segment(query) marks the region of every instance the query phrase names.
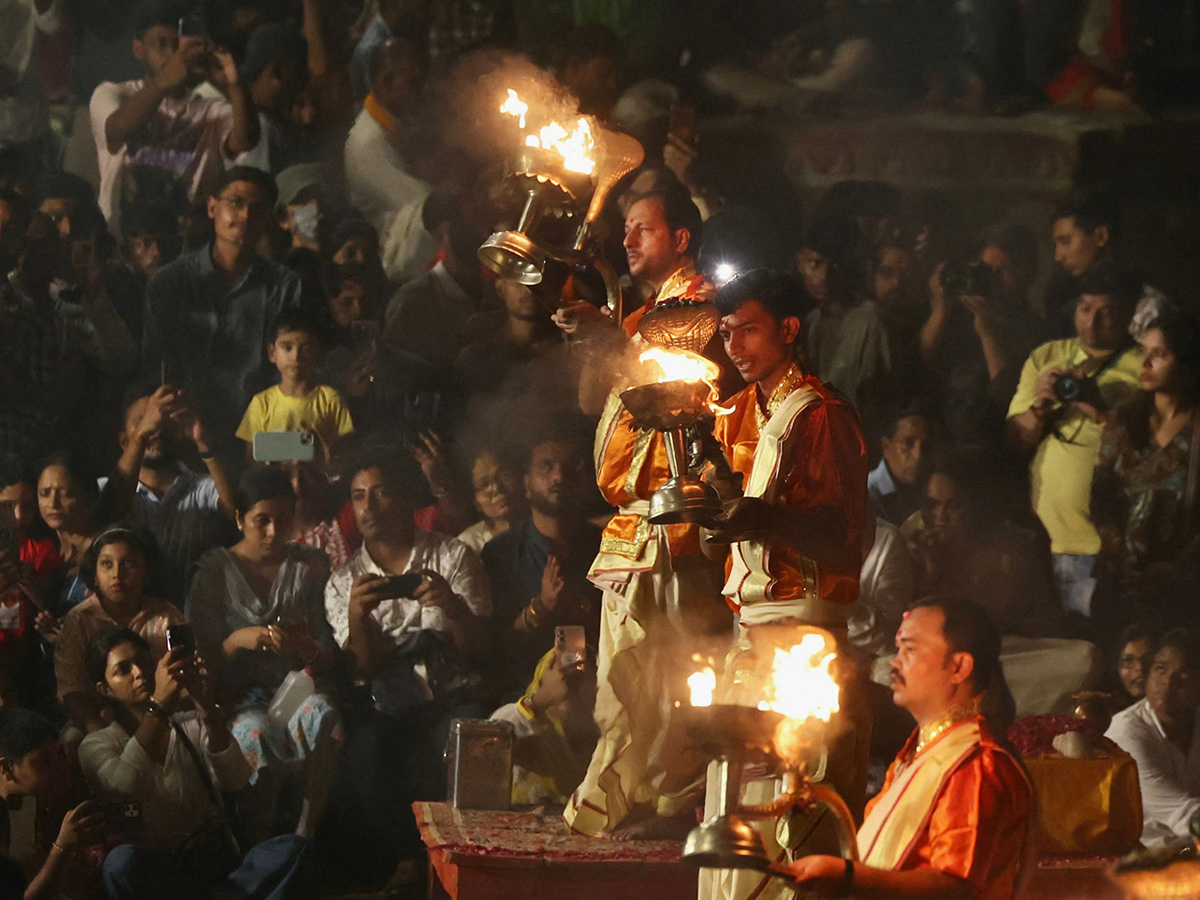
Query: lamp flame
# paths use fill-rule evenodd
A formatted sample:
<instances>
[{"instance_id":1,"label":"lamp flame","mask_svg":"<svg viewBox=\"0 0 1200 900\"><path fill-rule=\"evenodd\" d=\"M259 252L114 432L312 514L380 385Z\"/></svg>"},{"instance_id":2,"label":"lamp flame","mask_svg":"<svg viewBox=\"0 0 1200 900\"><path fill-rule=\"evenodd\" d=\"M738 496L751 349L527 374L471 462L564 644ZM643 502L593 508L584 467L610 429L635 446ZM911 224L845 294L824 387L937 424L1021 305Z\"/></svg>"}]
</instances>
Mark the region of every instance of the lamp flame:
<instances>
[{"instance_id":1,"label":"lamp flame","mask_svg":"<svg viewBox=\"0 0 1200 900\"><path fill-rule=\"evenodd\" d=\"M567 127L553 120L533 133L526 134L523 141L526 146L556 152L561 156L565 170L590 176L596 170L596 161L592 156L596 143L590 124L586 118L580 116L573 130L568 131ZM502 113L517 118L519 129L526 130L529 106L514 89L509 88L505 99L498 109Z\"/></svg>"},{"instance_id":2,"label":"lamp flame","mask_svg":"<svg viewBox=\"0 0 1200 900\"><path fill-rule=\"evenodd\" d=\"M687 350L675 350L657 346L650 346L639 355L639 362L644 366L648 366L649 377L646 381L662 383L676 381L704 382L710 388L710 394L707 402L709 407L714 413L720 415L732 412L717 405L720 395L718 384L721 372L718 365L705 357Z\"/></svg>"},{"instance_id":3,"label":"lamp flame","mask_svg":"<svg viewBox=\"0 0 1200 900\"><path fill-rule=\"evenodd\" d=\"M507 98L500 107L500 112L513 116L518 118L518 124L521 129L526 128L526 117L528 110L528 104L522 101L516 91L511 88L507 90Z\"/></svg>"},{"instance_id":4,"label":"lamp flame","mask_svg":"<svg viewBox=\"0 0 1200 900\"><path fill-rule=\"evenodd\" d=\"M811 633L804 636L799 643L786 650L776 647L771 680L766 701L769 708L791 719L800 720L817 719L828 723L833 714L839 710L839 687L830 670L836 654L821 634Z\"/></svg>"},{"instance_id":5,"label":"lamp flame","mask_svg":"<svg viewBox=\"0 0 1200 900\"><path fill-rule=\"evenodd\" d=\"M690 675L687 680L690 692L690 702L693 707L704 707L711 706L713 702L716 684L716 676L711 666L706 666L705 668Z\"/></svg>"}]
</instances>

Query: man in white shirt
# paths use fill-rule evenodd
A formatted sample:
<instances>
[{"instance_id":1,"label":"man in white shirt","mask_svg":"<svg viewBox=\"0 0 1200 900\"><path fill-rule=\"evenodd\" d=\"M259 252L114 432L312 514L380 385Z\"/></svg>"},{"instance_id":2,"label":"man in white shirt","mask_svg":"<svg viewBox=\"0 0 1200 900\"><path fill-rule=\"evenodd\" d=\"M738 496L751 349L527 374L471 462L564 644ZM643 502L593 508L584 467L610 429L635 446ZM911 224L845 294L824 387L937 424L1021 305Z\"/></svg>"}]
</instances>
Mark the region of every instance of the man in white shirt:
<instances>
[{"instance_id":1,"label":"man in white shirt","mask_svg":"<svg viewBox=\"0 0 1200 900\"><path fill-rule=\"evenodd\" d=\"M169 0L149 0L138 13L132 50L145 67L145 78L122 83L102 82L93 93L90 104L91 127L98 153L100 173L99 205L112 226L119 218L122 203L149 199L187 204L205 196L226 164L232 165L259 144L260 122L250 97L239 79L237 67L230 53L212 48L206 37L179 37L179 9ZM207 78L226 93L227 99L197 90Z\"/></svg>"},{"instance_id":2,"label":"man in white shirt","mask_svg":"<svg viewBox=\"0 0 1200 900\"><path fill-rule=\"evenodd\" d=\"M488 650L491 603L485 572L476 554L458 540L426 532L413 525L413 498L421 477L413 461L399 458L396 449L381 450L358 459L349 472L350 499L364 546L330 577L325 593L326 614L337 643L347 652L354 676L370 686L375 709L347 737L343 750L348 782L341 795L347 798L341 810L328 809L330 832L338 835L339 846L356 856L355 875L404 879L414 876L423 852L411 810L411 801L443 798L446 781L442 755L453 717L485 717L490 707L482 701L482 685L472 679L470 662Z\"/></svg>"},{"instance_id":3,"label":"man in white shirt","mask_svg":"<svg viewBox=\"0 0 1200 900\"><path fill-rule=\"evenodd\" d=\"M401 148L408 137L404 129L410 120L428 67L423 47L403 38L393 38L375 50L371 59L371 92L348 135L344 149L345 172L350 202L380 234L382 262L389 279L402 284L423 272L437 251L437 244L422 223L422 208L431 187L413 174Z\"/></svg>"},{"instance_id":4,"label":"man in white shirt","mask_svg":"<svg viewBox=\"0 0 1200 900\"><path fill-rule=\"evenodd\" d=\"M1179 842L1191 843L1189 822L1200 809L1200 720L1196 713L1200 702L1200 636L1188 628L1171 630L1159 640L1146 681L1145 698L1114 716L1106 735L1132 756L1137 764L1142 797L1143 819L1142 843L1151 849Z\"/></svg>"}]
</instances>

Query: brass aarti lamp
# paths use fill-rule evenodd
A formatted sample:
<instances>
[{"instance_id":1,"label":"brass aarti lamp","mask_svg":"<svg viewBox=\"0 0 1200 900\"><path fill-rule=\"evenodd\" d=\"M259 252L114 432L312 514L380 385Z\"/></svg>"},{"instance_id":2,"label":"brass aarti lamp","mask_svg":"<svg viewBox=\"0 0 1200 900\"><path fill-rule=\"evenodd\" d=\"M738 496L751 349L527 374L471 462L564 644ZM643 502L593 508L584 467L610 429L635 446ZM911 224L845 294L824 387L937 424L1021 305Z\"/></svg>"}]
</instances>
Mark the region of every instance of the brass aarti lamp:
<instances>
[{"instance_id":1,"label":"brass aarti lamp","mask_svg":"<svg viewBox=\"0 0 1200 900\"><path fill-rule=\"evenodd\" d=\"M758 706L710 703L712 691L699 692L693 684L692 705L684 710L684 724L691 741L717 760L716 812L688 834L682 859L699 867L759 870L787 879L791 876L768 857L762 838L750 823L757 819L775 818L790 812L825 807L835 819L842 856L857 861L856 829L846 804L834 789L820 782L824 768L824 749L829 723L821 717L831 717L837 708L837 688L831 674L833 638L821 629L804 626L790 630L800 637L790 649L776 651L769 692L774 700L789 692L786 702L770 704L761 699ZM764 766L780 775L782 790L770 803L746 804L742 803L743 773L749 765ZM809 772L809 758L819 749L817 771ZM750 699L743 683L741 699ZM716 683L709 668L710 687ZM787 716L769 705L788 711Z\"/></svg>"},{"instance_id":2,"label":"brass aarti lamp","mask_svg":"<svg viewBox=\"0 0 1200 900\"><path fill-rule=\"evenodd\" d=\"M687 431L713 418L711 381L720 373L716 366L698 356L716 332L720 319L714 304L684 299L668 299L658 304L644 314L639 323L639 334L659 351L657 359L670 363L673 356L684 364L681 375L673 378L664 368L665 379L629 388L620 396L636 427L653 429L663 433L671 478L650 497L648 521L656 526L688 522L709 523L724 512L723 505L715 489L701 480L695 472L704 461L692 462L687 451Z\"/></svg>"},{"instance_id":3,"label":"brass aarti lamp","mask_svg":"<svg viewBox=\"0 0 1200 900\"><path fill-rule=\"evenodd\" d=\"M496 274L529 286L541 283L547 261L553 259L570 265L587 264L598 270L604 280L610 308L619 319L621 292L617 275L600 254L590 233L616 183L642 163L645 154L639 141L627 135L597 127L588 131L596 146L586 158L595 164L590 174L569 168L561 152L527 143L516 156L509 179L526 198L516 229L492 234L478 249L479 260ZM552 219L567 226L569 237L565 242L553 234L558 228L547 227Z\"/></svg>"}]
</instances>

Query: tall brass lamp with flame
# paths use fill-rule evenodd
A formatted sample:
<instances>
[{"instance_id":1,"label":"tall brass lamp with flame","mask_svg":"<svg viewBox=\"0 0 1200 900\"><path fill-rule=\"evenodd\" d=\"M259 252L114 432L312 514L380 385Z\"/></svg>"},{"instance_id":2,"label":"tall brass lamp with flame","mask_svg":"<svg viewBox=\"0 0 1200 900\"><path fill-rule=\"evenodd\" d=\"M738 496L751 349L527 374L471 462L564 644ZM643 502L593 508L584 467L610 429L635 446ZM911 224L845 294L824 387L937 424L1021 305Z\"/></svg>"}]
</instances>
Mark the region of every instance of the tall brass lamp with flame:
<instances>
[{"instance_id":1,"label":"tall brass lamp with flame","mask_svg":"<svg viewBox=\"0 0 1200 900\"><path fill-rule=\"evenodd\" d=\"M492 234L479 248L478 255L482 263L498 275L526 285L536 285L542 281L547 261L553 259L570 265L585 264L594 267L604 279L608 304L619 321L621 314L621 291L617 274L598 251L591 232L616 184L644 160L644 149L637 140L624 134L597 127L595 141L595 167L590 175L568 168L562 155L554 150L528 144L522 147L509 178L526 197L516 229ZM571 238L565 243L552 237L553 229L542 227L549 219L579 220Z\"/></svg>"}]
</instances>

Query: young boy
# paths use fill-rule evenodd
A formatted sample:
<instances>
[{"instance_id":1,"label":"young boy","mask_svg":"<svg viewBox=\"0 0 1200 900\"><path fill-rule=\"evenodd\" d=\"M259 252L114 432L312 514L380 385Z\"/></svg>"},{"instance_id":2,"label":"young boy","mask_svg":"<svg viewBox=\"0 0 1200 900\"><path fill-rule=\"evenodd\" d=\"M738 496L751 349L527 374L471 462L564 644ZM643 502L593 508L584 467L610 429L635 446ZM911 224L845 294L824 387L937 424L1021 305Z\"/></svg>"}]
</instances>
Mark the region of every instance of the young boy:
<instances>
[{"instance_id":1,"label":"young boy","mask_svg":"<svg viewBox=\"0 0 1200 900\"><path fill-rule=\"evenodd\" d=\"M280 384L254 395L235 435L247 443L247 451L251 451L254 435L261 431L307 431L313 433L321 443L328 461L340 439L354 430L351 416L338 393L331 387L316 382L316 373L323 354L319 327L302 313L288 310L281 314L272 326L267 358L280 372Z\"/></svg>"}]
</instances>

